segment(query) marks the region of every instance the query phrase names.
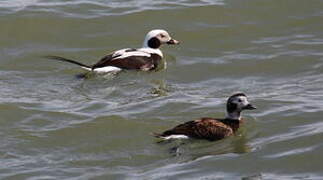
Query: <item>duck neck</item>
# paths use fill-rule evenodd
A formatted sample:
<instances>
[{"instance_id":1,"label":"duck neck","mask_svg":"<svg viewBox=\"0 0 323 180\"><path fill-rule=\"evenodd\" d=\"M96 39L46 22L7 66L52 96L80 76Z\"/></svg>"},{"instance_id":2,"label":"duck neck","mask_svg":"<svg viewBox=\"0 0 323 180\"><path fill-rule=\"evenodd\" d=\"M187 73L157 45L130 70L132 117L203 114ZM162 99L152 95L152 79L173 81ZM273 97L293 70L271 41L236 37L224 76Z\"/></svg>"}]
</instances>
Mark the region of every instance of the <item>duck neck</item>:
<instances>
[{"instance_id":1,"label":"duck neck","mask_svg":"<svg viewBox=\"0 0 323 180\"><path fill-rule=\"evenodd\" d=\"M156 54L163 58L163 54L161 50L158 48L154 48L150 47L147 39L145 39L143 43L143 47L139 50L152 54Z\"/></svg>"},{"instance_id":2,"label":"duck neck","mask_svg":"<svg viewBox=\"0 0 323 180\"><path fill-rule=\"evenodd\" d=\"M143 48L150 48L148 45L148 40L145 39L143 43L142 49Z\"/></svg>"},{"instance_id":3,"label":"duck neck","mask_svg":"<svg viewBox=\"0 0 323 180\"><path fill-rule=\"evenodd\" d=\"M241 119L241 111L235 111L229 112L228 110L226 117L226 119L228 119L240 121Z\"/></svg>"},{"instance_id":4,"label":"duck neck","mask_svg":"<svg viewBox=\"0 0 323 180\"><path fill-rule=\"evenodd\" d=\"M234 132L236 132L240 126L241 123L243 123L243 121L240 115L241 112L230 112L232 113L227 113L227 115L225 119L221 121L225 124L231 127Z\"/></svg>"}]
</instances>

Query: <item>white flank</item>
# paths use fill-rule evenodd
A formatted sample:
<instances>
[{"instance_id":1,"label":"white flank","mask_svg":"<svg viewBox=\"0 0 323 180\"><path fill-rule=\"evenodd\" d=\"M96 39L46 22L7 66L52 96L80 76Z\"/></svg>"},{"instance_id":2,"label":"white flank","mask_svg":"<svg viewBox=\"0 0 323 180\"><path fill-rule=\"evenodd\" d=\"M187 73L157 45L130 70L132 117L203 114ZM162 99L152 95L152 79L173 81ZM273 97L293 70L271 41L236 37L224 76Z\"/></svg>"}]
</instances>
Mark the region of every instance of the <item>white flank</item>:
<instances>
[{"instance_id":1,"label":"white flank","mask_svg":"<svg viewBox=\"0 0 323 180\"><path fill-rule=\"evenodd\" d=\"M111 66L105 66L107 67L97 68L96 68L93 70L93 72L98 73L115 73L120 71L123 70L117 67ZM89 71L92 71L92 70L91 68L83 67L82 68Z\"/></svg>"},{"instance_id":2,"label":"white flank","mask_svg":"<svg viewBox=\"0 0 323 180\"><path fill-rule=\"evenodd\" d=\"M82 68L88 71L92 71L92 69L90 68L81 66L81 68Z\"/></svg>"},{"instance_id":3,"label":"white flank","mask_svg":"<svg viewBox=\"0 0 323 180\"><path fill-rule=\"evenodd\" d=\"M97 73L113 73L121 71L122 69L117 67L111 66L108 66L100 68L95 68L93 71Z\"/></svg>"},{"instance_id":4,"label":"white flank","mask_svg":"<svg viewBox=\"0 0 323 180\"><path fill-rule=\"evenodd\" d=\"M169 135L171 136L161 137L161 138L165 140L174 139L188 139L189 137L185 135Z\"/></svg>"}]
</instances>

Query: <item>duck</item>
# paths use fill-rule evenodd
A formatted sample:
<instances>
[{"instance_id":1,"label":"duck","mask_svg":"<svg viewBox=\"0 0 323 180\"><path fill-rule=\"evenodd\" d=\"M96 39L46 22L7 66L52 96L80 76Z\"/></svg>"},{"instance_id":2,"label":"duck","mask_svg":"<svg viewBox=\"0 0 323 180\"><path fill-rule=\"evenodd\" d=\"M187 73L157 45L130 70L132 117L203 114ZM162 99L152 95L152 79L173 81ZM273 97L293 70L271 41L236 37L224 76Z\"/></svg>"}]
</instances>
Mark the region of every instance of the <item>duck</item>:
<instances>
[{"instance_id":1,"label":"duck","mask_svg":"<svg viewBox=\"0 0 323 180\"><path fill-rule=\"evenodd\" d=\"M143 44L141 48L128 48L117 50L103 57L96 63L92 65L87 65L75 60L70 59L59 56L55 56L51 55L45 57L49 59L71 63L77 65L86 70L91 72L98 73L116 73L125 70L151 71L156 69L160 63L163 57L163 53L160 49L161 46L165 44L170 45L175 45L179 44L179 41L172 38L166 30L159 29L155 29L148 32L145 37Z\"/></svg>"},{"instance_id":2,"label":"duck","mask_svg":"<svg viewBox=\"0 0 323 180\"><path fill-rule=\"evenodd\" d=\"M241 112L245 110L253 110L257 108L249 102L246 95L243 93L236 93L229 97L227 101L226 106L227 113L226 117L221 119L217 118L213 118L205 117L195 120L186 122L178 125L171 129L165 131L161 133L154 133L154 137L160 138L164 140L184 138L188 138L203 139L207 140L212 141L220 140L226 137L234 135L244 121L241 116Z\"/></svg>"}]
</instances>

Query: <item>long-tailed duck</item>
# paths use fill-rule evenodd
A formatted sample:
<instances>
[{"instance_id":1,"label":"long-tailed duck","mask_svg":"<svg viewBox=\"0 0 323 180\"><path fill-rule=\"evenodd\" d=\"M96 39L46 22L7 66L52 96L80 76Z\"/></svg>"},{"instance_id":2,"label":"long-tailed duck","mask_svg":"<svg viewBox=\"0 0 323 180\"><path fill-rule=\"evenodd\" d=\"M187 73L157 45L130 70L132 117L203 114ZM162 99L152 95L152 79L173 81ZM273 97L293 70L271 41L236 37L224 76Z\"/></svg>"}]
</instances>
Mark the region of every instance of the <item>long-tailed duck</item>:
<instances>
[{"instance_id":1,"label":"long-tailed duck","mask_svg":"<svg viewBox=\"0 0 323 180\"><path fill-rule=\"evenodd\" d=\"M163 139L184 138L191 138L206 139L211 141L218 140L225 138L225 137L233 135L237 130L243 121L240 114L244 110L249 110L256 109L256 107L249 103L245 94L241 93L238 93L231 96L227 101L227 115L224 119L204 118L184 123L177 126L160 134L155 134L155 136Z\"/></svg>"},{"instance_id":2,"label":"long-tailed duck","mask_svg":"<svg viewBox=\"0 0 323 180\"><path fill-rule=\"evenodd\" d=\"M72 63L80 66L84 69L94 72L99 73L103 73L118 72L124 69L127 70L137 70L148 71L156 69L159 63L163 57L163 54L159 48L163 44L167 44L171 45L175 44L179 44L179 41L172 39L168 32L164 30L157 29L152 31L148 32L145 38L143 43L143 47L138 49L128 48L115 51L105 56L99 61L93 65L86 65L77 61L57 56L45 56L50 59Z\"/></svg>"}]
</instances>

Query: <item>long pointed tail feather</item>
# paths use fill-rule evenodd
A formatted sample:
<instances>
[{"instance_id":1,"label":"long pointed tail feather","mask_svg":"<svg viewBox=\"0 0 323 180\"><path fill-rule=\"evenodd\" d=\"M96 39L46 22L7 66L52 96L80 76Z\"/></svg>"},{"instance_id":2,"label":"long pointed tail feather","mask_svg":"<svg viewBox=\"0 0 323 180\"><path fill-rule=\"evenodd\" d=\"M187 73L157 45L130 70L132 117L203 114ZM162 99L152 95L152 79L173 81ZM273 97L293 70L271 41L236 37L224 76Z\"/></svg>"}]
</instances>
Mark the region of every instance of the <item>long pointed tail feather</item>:
<instances>
[{"instance_id":1,"label":"long pointed tail feather","mask_svg":"<svg viewBox=\"0 0 323 180\"><path fill-rule=\"evenodd\" d=\"M86 65L77 61L73 60L58 56L54 56L51 55L47 56L43 56L48 59L60 61L65 62L67 62L78 65L84 68L87 68L91 69L92 67L88 65Z\"/></svg>"},{"instance_id":2,"label":"long pointed tail feather","mask_svg":"<svg viewBox=\"0 0 323 180\"><path fill-rule=\"evenodd\" d=\"M160 133L158 133L152 132L151 135L157 138L163 138L163 135Z\"/></svg>"}]
</instances>

